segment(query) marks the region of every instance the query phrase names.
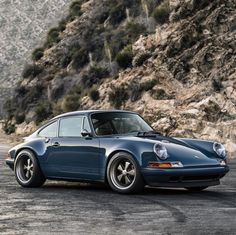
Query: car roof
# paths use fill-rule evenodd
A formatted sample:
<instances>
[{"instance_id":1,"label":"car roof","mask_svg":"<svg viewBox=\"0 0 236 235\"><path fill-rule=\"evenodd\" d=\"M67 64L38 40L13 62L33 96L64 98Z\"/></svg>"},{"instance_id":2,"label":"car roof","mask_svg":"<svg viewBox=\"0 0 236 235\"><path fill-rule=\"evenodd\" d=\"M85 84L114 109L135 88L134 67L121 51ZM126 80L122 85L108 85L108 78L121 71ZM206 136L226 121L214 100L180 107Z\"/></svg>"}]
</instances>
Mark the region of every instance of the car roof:
<instances>
[{"instance_id":1,"label":"car roof","mask_svg":"<svg viewBox=\"0 0 236 235\"><path fill-rule=\"evenodd\" d=\"M100 109L102 110L85 110L70 112L65 113L57 116L52 119L52 120L57 119L63 117L78 115L86 115L96 113L102 113L117 112L135 113L135 112L123 110L104 110Z\"/></svg>"}]
</instances>

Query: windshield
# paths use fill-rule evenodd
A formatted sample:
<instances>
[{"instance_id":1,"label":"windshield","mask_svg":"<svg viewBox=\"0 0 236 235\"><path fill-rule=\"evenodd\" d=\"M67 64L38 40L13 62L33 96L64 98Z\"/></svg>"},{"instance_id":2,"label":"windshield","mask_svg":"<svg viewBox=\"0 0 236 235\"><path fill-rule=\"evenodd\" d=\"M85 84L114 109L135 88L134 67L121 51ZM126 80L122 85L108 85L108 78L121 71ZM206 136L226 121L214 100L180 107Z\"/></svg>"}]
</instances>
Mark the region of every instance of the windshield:
<instances>
[{"instance_id":1,"label":"windshield","mask_svg":"<svg viewBox=\"0 0 236 235\"><path fill-rule=\"evenodd\" d=\"M100 136L107 135L114 135L127 134L141 132L146 132L153 131L153 129L138 115L133 113L117 112L106 112L104 113L100 113L92 114L91 117L92 123L96 134Z\"/></svg>"}]
</instances>

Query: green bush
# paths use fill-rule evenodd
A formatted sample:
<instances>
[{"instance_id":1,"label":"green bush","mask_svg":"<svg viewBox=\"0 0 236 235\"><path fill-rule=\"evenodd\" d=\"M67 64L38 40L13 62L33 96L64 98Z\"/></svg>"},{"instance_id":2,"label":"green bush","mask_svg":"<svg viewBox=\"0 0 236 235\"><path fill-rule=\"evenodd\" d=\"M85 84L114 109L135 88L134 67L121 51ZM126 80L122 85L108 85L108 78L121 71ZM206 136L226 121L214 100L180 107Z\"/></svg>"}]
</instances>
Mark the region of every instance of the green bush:
<instances>
[{"instance_id":1,"label":"green bush","mask_svg":"<svg viewBox=\"0 0 236 235\"><path fill-rule=\"evenodd\" d=\"M37 125L49 117L52 113L52 106L50 102L46 101L44 102L39 103L35 110L36 118L35 122L36 122Z\"/></svg>"},{"instance_id":2,"label":"green bush","mask_svg":"<svg viewBox=\"0 0 236 235\"><path fill-rule=\"evenodd\" d=\"M59 31L62 32L66 29L66 27L68 20L69 19L65 18L63 19L59 22L58 27Z\"/></svg>"},{"instance_id":3,"label":"green bush","mask_svg":"<svg viewBox=\"0 0 236 235\"><path fill-rule=\"evenodd\" d=\"M100 96L100 94L98 90L98 87L97 86L93 86L89 91L89 96L91 99L91 100L95 102L99 100Z\"/></svg>"},{"instance_id":4,"label":"green bush","mask_svg":"<svg viewBox=\"0 0 236 235\"><path fill-rule=\"evenodd\" d=\"M16 124L20 124L24 122L25 118L25 114L23 113L17 113L16 112L15 117Z\"/></svg>"},{"instance_id":5,"label":"green bush","mask_svg":"<svg viewBox=\"0 0 236 235\"><path fill-rule=\"evenodd\" d=\"M66 50L59 51L57 54L58 61L61 67L63 68L67 67L70 63L72 61L73 57L75 58L77 53L80 54L81 52L81 48L80 43L76 40L74 41L72 41ZM74 64L75 65L77 65L76 61ZM79 58L79 55L78 56Z\"/></svg>"},{"instance_id":6,"label":"green bush","mask_svg":"<svg viewBox=\"0 0 236 235\"><path fill-rule=\"evenodd\" d=\"M141 84L139 82L135 81L133 81L129 86L128 91L129 89L129 94L131 102L134 102L140 99L142 95L142 91Z\"/></svg>"},{"instance_id":7,"label":"green bush","mask_svg":"<svg viewBox=\"0 0 236 235\"><path fill-rule=\"evenodd\" d=\"M141 83L141 90L144 91L148 91L152 89L153 89L153 88L157 83L158 82L154 79L150 80L145 81L147 82Z\"/></svg>"},{"instance_id":8,"label":"green bush","mask_svg":"<svg viewBox=\"0 0 236 235\"><path fill-rule=\"evenodd\" d=\"M44 49L42 48L37 48L33 51L32 55L32 59L33 61L37 61L43 57L44 53Z\"/></svg>"},{"instance_id":9,"label":"green bush","mask_svg":"<svg viewBox=\"0 0 236 235\"><path fill-rule=\"evenodd\" d=\"M124 5L119 3L115 6L111 8L109 16L110 16L110 21L112 25L114 25L118 24L123 20L126 18L125 6Z\"/></svg>"},{"instance_id":10,"label":"green bush","mask_svg":"<svg viewBox=\"0 0 236 235\"><path fill-rule=\"evenodd\" d=\"M89 62L88 52L84 49L80 49L73 55L73 59L72 66L75 70L77 70L82 67Z\"/></svg>"},{"instance_id":11,"label":"green bush","mask_svg":"<svg viewBox=\"0 0 236 235\"><path fill-rule=\"evenodd\" d=\"M15 132L16 126L15 128L15 124L14 124L9 120L8 120L4 122L3 127L3 131L8 135L9 135Z\"/></svg>"},{"instance_id":12,"label":"green bush","mask_svg":"<svg viewBox=\"0 0 236 235\"><path fill-rule=\"evenodd\" d=\"M115 108L119 108L129 99L129 95L127 89L123 86L119 86L121 87L116 87L112 89L112 90L109 94L109 101Z\"/></svg>"},{"instance_id":13,"label":"green bush","mask_svg":"<svg viewBox=\"0 0 236 235\"><path fill-rule=\"evenodd\" d=\"M82 5L83 1L78 1L80 0L72 2L72 4L70 6L70 12L69 10L70 16L80 16L82 14L81 9L81 3Z\"/></svg>"},{"instance_id":14,"label":"green bush","mask_svg":"<svg viewBox=\"0 0 236 235\"><path fill-rule=\"evenodd\" d=\"M24 68L22 73L22 77L25 78L30 78L28 77L34 78L42 72L43 70L39 65L35 64L27 64Z\"/></svg>"},{"instance_id":15,"label":"green bush","mask_svg":"<svg viewBox=\"0 0 236 235\"><path fill-rule=\"evenodd\" d=\"M59 22L58 26L58 30L61 32L63 32L66 28L67 24L73 21L76 17L77 16L73 15L70 14L64 18Z\"/></svg>"},{"instance_id":16,"label":"green bush","mask_svg":"<svg viewBox=\"0 0 236 235\"><path fill-rule=\"evenodd\" d=\"M15 88L15 92L19 95L23 97L28 91L25 86L24 86L20 84L17 84L19 85Z\"/></svg>"},{"instance_id":17,"label":"green bush","mask_svg":"<svg viewBox=\"0 0 236 235\"><path fill-rule=\"evenodd\" d=\"M153 98L157 100L170 99L171 97L167 94L166 93L164 89L159 89L152 91L151 94Z\"/></svg>"},{"instance_id":18,"label":"green bush","mask_svg":"<svg viewBox=\"0 0 236 235\"><path fill-rule=\"evenodd\" d=\"M60 100L57 102L52 104L52 111L54 116L56 116L62 113L63 113L61 100Z\"/></svg>"},{"instance_id":19,"label":"green bush","mask_svg":"<svg viewBox=\"0 0 236 235\"><path fill-rule=\"evenodd\" d=\"M154 80L149 80L145 82L141 83L139 81L135 81L131 84L130 85L128 91L129 89L130 98L132 102L134 102L140 99L142 95L143 92L146 91L152 90L155 85L156 85L157 81L153 79Z\"/></svg>"},{"instance_id":20,"label":"green bush","mask_svg":"<svg viewBox=\"0 0 236 235\"><path fill-rule=\"evenodd\" d=\"M48 33L46 41L44 46L47 48L53 47L52 46L60 41L60 40L59 36L60 32L59 28L52 28Z\"/></svg>"},{"instance_id":21,"label":"green bush","mask_svg":"<svg viewBox=\"0 0 236 235\"><path fill-rule=\"evenodd\" d=\"M132 66L132 61L133 57L132 46L130 45L126 47L121 51L120 51L116 57L116 60L118 64L121 68L125 68L124 69Z\"/></svg>"},{"instance_id":22,"label":"green bush","mask_svg":"<svg viewBox=\"0 0 236 235\"><path fill-rule=\"evenodd\" d=\"M81 96L82 94L83 92L84 94L84 89L82 89L81 82L80 81L74 86L73 87L70 91L70 92L68 93L77 95Z\"/></svg>"},{"instance_id":23,"label":"green bush","mask_svg":"<svg viewBox=\"0 0 236 235\"><path fill-rule=\"evenodd\" d=\"M83 74L82 79L83 86L86 88L90 87L94 84L98 84L100 81L102 79L109 75L109 71L105 68L100 67L96 66L91 66L88 71Z\"/></svg>"},{"instance_id":24,"label":"green bush","mask_svg":"<svg viewBox=\"0 0 236 235\"><path fill-rule=\"evenodd\" d=\"M13 102L13 99L7 99L3 106L3 110L5 111L7 115L7 119L11 120L14 116L14 113L16 109L15 104L15 102Z\"/></svg>"},{"instance_id":25,"label":"green bush","mask_svg":"<svg viewBox=\"0 0 236 235\"><path fill-rule=\"evenodd\" d=\"M59 63L62 68L66 68L70 63L72 59L73 58L69 55L71 54L66 53L62 55L59 57Z\"/></svg>"},{"instance_id":26,"label":"green bush","mask_svg":"<svg viewBox=\"0 0 236 235\"><path fill-rule=\"evenodd\" d=\"M104 51L106 50L105 47L109 48L111 53L112 60L114 60L117 55L125 46L129 44L126 38L127 34L126 34L125 30L120 30L120 29L115 32L116 33L106 32L105 34L106 42L108 43L104 44Z\"/></svg>"},{"instance_id":27,"label":"green bush","mask_svg":"<svg viewBox=\"0 0 236 235\"><path fill-rule=\"evenodd\" d=\"M80 106L80 96L76 94L69 94L71 95L67 95L63 98L62 102L61 107L64 112L76 111Z\"/></svg>"},{"instance_id":28,"label":"green bush","mask_svg":"<svg viewBox=\"0 0 236 235\"><path fill-rule=\"evenodd\" d=\"M223 86L221 81L219 80L221 79L213 79L212 82L212 86L215 92L220 92L222 90Z\"/></svg>"},{"instance_id":29,"label":"green bush","mask_svg":"<svg viewBox=\"0 0 236 235\"><path fill-rule=\"evenodd\" d=\"M138 23L130 22L126 24L125 28L126 34L130 41L131 39L132 41L137 39L138 38L140 34L144 34L146 33L146 29L144 25Z\"/></svg>"},{"instance_id":30,"label":"green bush","mask_svg":"<svg viewBox=\"0 0 236 235\"><path fill-rule=\"evenodd\" d=\"M139 66L143 65L144 62L151 57L151 53L147 52L145 52L143 53L136 57L138 58L135 58L134 65L135 66Z\"/></svg>"},{"instance_id":31,"label":"green bush","mask_svg":"<svg viewBox=\"0 0 236 235\"><path fill-rule=\"evenodd\" d=\"M170 11L169 2L169 0L165 0L159 4L154 10L152 14L155 19L157 23L162 24L166 23L167 21L168 23Z\"/></svg>"}]
</instances>

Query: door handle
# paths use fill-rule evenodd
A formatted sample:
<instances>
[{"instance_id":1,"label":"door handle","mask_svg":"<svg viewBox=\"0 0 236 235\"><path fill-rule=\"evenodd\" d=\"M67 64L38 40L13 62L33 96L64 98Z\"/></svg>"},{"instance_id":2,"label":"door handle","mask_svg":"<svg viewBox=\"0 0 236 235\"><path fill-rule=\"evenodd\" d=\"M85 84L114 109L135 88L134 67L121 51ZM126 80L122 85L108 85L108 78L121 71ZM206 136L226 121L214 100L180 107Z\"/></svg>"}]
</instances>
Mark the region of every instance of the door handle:
<instances>
[{"instance_id":1,"label":"door handle","mask_svg":"<svg viewBox=\"0 0 236 235\"><path fill-rule=\"evenodd\" d=\"M55 142L51 145L54 147L59 147L60 146L59 142Z\"/></svg>"}]
</instances>

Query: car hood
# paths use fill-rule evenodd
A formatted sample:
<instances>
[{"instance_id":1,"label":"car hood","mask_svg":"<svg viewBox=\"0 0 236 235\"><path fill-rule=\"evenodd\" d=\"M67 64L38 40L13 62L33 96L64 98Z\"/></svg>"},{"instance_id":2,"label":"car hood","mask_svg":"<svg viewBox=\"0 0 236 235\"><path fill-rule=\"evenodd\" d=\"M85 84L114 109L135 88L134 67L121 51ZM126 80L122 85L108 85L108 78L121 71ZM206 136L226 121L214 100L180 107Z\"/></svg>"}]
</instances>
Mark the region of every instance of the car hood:
<instances>
[{"instance_id":1,"label":"car hood","mask_svg":"<svg viewBox=\"0 0 236 235\"><path fill-rule=\"evenodd\" d=\"M202 166L206 166L219 165L219 161L215 158L213 158L209 157L196 148L181 140L174 138L158 135L154 137L122 137L120 138L139 142L151 143L153 144L157 143L160 143L166 147L168 154L168 159L165 161L181 161L181 162L185 167Z\"/></svg>"}]
</instances>

